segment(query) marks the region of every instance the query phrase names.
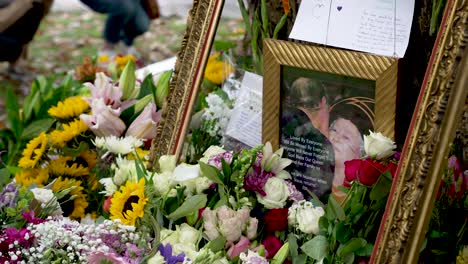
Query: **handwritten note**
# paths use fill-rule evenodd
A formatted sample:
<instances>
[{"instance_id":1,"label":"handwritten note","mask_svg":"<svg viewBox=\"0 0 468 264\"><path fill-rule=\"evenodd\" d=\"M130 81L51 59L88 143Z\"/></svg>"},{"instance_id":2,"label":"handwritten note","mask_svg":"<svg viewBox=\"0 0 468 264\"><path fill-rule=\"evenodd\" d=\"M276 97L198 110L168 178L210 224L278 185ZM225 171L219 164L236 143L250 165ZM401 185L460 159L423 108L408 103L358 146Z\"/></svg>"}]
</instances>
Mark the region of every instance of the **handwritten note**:
<instances>
[{"instance_id":1,"label":"handwritten note","mask_svg":"<svg viewBox=\"0 0 468 264\"><path fill-rule=\"evenodd\" d=\"M367 52L387 56L403 57L406 51L408 45L414 8L414 0L302 0L296 20L290 35L290 38L328 45L343 48Z\"/></svg>"},{"instance_id":2,"label":"handwritten note","mask_svg":"<svg viewBox=\"0 0 468 264\"><path fill-rule=\"evenodd\" d=\"M226 133L227 135L232 137L251 147L261 144L262 118L262 92L263 88L262 83L262 77L256 74L248 72L245 72L236 103L232 112L233 113L229 122Z\"/></svg>"}]
</instances>

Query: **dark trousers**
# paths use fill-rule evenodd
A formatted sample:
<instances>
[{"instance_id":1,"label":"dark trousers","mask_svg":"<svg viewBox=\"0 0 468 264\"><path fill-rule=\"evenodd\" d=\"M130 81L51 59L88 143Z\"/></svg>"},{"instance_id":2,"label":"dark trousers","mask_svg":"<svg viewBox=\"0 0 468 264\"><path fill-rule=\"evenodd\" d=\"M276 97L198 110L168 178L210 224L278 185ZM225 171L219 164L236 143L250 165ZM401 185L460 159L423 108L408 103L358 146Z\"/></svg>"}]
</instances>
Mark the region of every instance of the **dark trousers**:
<instances>
[{"instance_id":1,"label":"dark trousers","mask_svg":"<svg viewBox=\"0 0 468 264\"><path fill-rule=\"evenodd\" d=\"M0 32L0 61L7 61L12 62L17 60L20 56L22 52L24 45L28 44L33 38L39 26L40 22L44 16L44 5L40 3L34 3L32 8L24 14L21 18L8 28L2 32Z\"/></svg>"},{"instance_id":2,"label":"dark trousers","mask_svg":"<svg viewBox=\"0 0 468 264\"><path fill-rule=\"evenodd\" d=\"M139 0L80 0L94 11L101 13L108 14L108 16L104 31L104 37L107 42L115 44L122 40L128 46L133 44L135 38L148 30L150 22L150 20Z\"/></svg>"}]
</instances>

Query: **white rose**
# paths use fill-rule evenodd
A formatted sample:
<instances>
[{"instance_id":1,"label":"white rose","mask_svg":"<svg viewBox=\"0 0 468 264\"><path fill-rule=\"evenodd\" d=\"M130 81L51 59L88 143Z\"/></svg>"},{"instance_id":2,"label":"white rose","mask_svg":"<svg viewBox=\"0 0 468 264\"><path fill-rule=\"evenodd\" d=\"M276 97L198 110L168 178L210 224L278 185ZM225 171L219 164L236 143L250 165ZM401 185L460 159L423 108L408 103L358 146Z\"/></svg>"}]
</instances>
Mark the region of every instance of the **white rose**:
<instances>
[{"instance_id":1,"label":"white rose","mask_svg":"<svg viewBox=\"0 0 468 264\"><path fill-rule=\"evenodd\" d=\"M179 234L179 242L183 244L190 245L196 245L201 237L201 235L200 231L192 227L185 223L183 223L183 224L177 227Z\"/></svg>"},{"instance_id":2,"label":"white rose","mask_svg":"<svg viewBox=\"0 0 468 264\"><path fill-rule=\"evenodd\" d=\"M205 163L208 163L209 158L216 155L226 152L227 151L218 146L213 146L215 145L211 146L203 153L203 158L202 158L199 160Z\"/></svg>"},{"instance_id":3,"label":"white rose","mask_svg":"<svg viewBox=\"0 0 468 264\"><path fill-rule=\"evenodd\" d=\"M36 200L40 203L42 208L44 208L47 206L50 208L54 208L55 210L49 214L52 216L56 216L61 215L64 213L61 209L60 205L57 200L57 199L53 193L52 190L48 189L39 188L30 189L33 194L35 199Z\"/></svg>"},{"instance_id":4,"label":"white rose","mask_svg":"<svg viewBox=\"0 0 468 264\"><path fill-rule=\"evenodd\" d=\"M153 175L153 179L154 187L156 191L156 194L160 196L164 196L170 191L173 186L172 181L172 173L170 172L165 172L161 173L157 173Z\"/></svg>"},{"instance_id":5,"label":"white rose","mask_svg":"<svg viewBox=\"0 0 468 264\"><path fill-rule=\"evenodd\" d=\"M176 166L177 160L175 155L164 155L159 158L159 164L161 172L173 172Z\"/></svg>"},{"instance_id":6,"label":"white rose","mask_svg":"<svg viewBox=\"0 0 468 264\"><path fill-rule=\"evenodd\" d=\"M199 164L193 165L183 163L181 164L180 164L175 168L173 173L175 182L181 182L186 181L197 178L200 174L200 168Z\"/></svg>"},{"instance_id":7,"label":"white rose","mask_svg":"<svg viewBox=\"0 0 468 264\"><path fill-rule=\"evenodd\" d=\"M212 181L207 178L203 176L201 176L194 179L184 181L180 183L181 185L186 187L184 191L184 195L188 197L189 197L195 194L199 194L210 187L212 183Z\"/></svg>"},{"instance_id":8,"label":"white rose","mask_svg":"<svg viewBox=\"0 0 468 264\"><path fill-rule=\"evenodd\" d=\"M307 208L302 208L297 210L296 215L297 226L302 232L310 234L312 233L316 235L319 233L319 221L320 217L324 215L324 211L322 207L305 207Z\"/></svg>"},{"instance_id":9,"label":"white rose","mask_svg":"<svg viewBox=\"0 0 468 264\"><path fill-rule=\"evenodd\" d=\"M31 189L31 191L33 193L35 200L36 200L41 203L41 207L45 207L49 202L54 202L52 201L56 198L55 197L52 191L53 190L48 189L38 188Z\"/></svg>"},{"instance_id":10,"label":"white rose","mask_svg":"<svg viewBox=\"0 0 468 264\"><path fill-rule=\"evenodd\" d=\"M380 132L374 133L370 130L370 135L364 137L364 145L365 151L367 156L380 160L389 157L394 154L394 150L396 147L395 143L390 139L384 136Z\"/></svg>"},{"instance_id":11,"label":"white rose","mask_svg":"<svg viewBox=\"0 0 468 264\"><path fill-rule=\"evenodd\" d=\"M157 252L154 256L149 259L147 263L150 264L166 264L164 257L161 255L159 251L157 251Z\"/></svg>"},{"instance_id":12,"label":"white rose","mask_svg":"<svg viewBox=\"0 0 468 264\"><path fill-rule=\"evenodd\" d=\"M161 243L165 244L169 244L173 245L179 243L179 232L168 229L162 229L161 232L160 236L161 238Z\"/></svg>"},{"instance_id":13,"label":"white rose","mask_svg":"<svg viewBox=\"0 0 468 264\"><path fill-rule=\"evenodd\" d=\"M283 179L275 177L269 178L264 187L264 190L267 196L262 196L257 193L257 198L260 203L264 205L267 209L282 208L284 207L289 196L290 192L288 187Z\"/></svg>"}]
</instances>

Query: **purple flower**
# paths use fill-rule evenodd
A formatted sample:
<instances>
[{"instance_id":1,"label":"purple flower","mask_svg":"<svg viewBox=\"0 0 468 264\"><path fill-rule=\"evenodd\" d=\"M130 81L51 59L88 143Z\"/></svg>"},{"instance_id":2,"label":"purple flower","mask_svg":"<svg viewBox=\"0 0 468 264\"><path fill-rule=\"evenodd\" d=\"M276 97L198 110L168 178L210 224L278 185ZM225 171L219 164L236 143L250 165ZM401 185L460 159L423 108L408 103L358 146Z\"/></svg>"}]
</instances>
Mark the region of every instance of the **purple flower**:
<instances>
[{"instance_id":1,"label":"purple flower","mask_svg":"<svg viewBox=\"0 0 468 264\"><path fill-rule=\"evenodd\" d=\"M252 170L251 168L244 179L244 189L249 191L253 191L258 193L262 196L266 196L266 192L263 189L268 179L275 176L273 172L265 171L262 167L255 164L254 164Z\"/></svg>"},{"instance_id":2,"label":"purple flower","mask_svg":"<svg viewBox=\"0 0 468 264\"><path fill-rule=\"evenodd\" d=\"M396 159L394 160L399 161L401 157L401 152L395 152L393 155L393 159Z\"/></svg>"},{"instance_id":3,"label":"purple flower","mask_svg":"<svg viewBox=\"0 0 468 264\"><path fill-rule=\"evenodd\" d=\"M46 222L46 220L40 218L36 218L33 210L29 210L28 212L23 212L22 215L25 219L27 223L31 223L35 225L40 224Z\"/></svg>"},{"instance_id":4,"label":"purple flower","mask_svg":"<svg viewBox=\"0 0 468 264\"><path fill-rule=\"evenodd\" d=\"M137 247L136 245L130 243L126 245L126 248L124 256L125 261L130 264L131 263L135 263L135 264L139 263L139 261L142 255L142 250Z\"/></svg>"},{"instance_id":5,"label":"purple flower","mask_svg":"<svg viewBox=\"0 0 468 264\"><path fill-rule=\"evenodd\" d=\"M127 264L127 263L123 258L112 252L106 252L96 251L91 253L88 257L88 263L93 264L97 264L110 262L114 264Z\"/></svg>"},{"instance_id":6,"label":"purple flower","mask_svg":"<svg viewBox=\"0 0 468 264\"><path fill-rule=\"evenodd\" d=\"M19 229L13 228L6 228L1 231L0 236L0 263L6 263L7 261L11 263L17 263L22 260L21 254L17 255L17 260L12 260L9 255L8 252L15 249L10 248L11 245L17 244L16 248L28 249L32 245L33 241L33 236L30 231L24 228Z\"/></svg>"},{"instance_id":7,"label":"purple flower","mask_svg":"<svg viewBox=\"0 0 468 264\"><path fill-rule=\"evenodd\" d=\"M185 256L185 254L184 253L178 254L180 255L174 256L172 254L172 248L170 244L166 244L165 246L162 244L161 243L158 247L159 252L160 252L167 264L175 264L184 262Z\"/></svg>"},{"instance_id":8,"label":"purple flower","mask_svg":"<svg viewBox=\"0 0 468 264\"><path fill-rule=\"evenodd\" d=\"M214 166L219 170L222 171L222 160L223 160L228 164L230 164L232 160L233 156L232 152L228 151L226 151L226 152L209 157L208 164Z\"/></svg>"},{"instance_id":9,"label":"purple flower","mask_svg":"<svg viewBox=\"0 0 468 264\"><path fill-rule=\"evenodd\" d=\"M293 183L289 181L285 181L286 184L288 188L290 193L289 198L289 199L293 201L298 202L302 200L304 200L304 198L303 194L299 191L298 191L296 187Z\"/></svg>"},{"instance_id":10,"label":"purple flower","mask_svg":"<svg viewBox=\"0 0 468 264\"><path fill-rule=\"evenodd\" d=\"M18 193L18 189L14 183L9 183L9 184L5 186L4 190L0 193L0 207L16 207L16 202Z\"/></svg>"}]
</instances>

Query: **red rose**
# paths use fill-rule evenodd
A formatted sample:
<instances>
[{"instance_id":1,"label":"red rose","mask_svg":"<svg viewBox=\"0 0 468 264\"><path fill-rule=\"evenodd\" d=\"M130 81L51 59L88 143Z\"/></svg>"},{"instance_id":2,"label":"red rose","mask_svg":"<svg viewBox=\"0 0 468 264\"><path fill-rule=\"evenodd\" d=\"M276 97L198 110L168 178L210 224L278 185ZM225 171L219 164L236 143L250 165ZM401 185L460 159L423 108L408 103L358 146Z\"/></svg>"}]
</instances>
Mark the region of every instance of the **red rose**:
<instances>
[{"instance_id":1,"label":"red rose","mask_svg":"<svg viewBox=\"0 0 468 264\"><path fill-rule=\"evenodd\" d=\"M351 182L357 179L357 176L361 167L361 163L364 162L360 159L354 159L352 160L346 161L344 162L345 168L345 173L344 171L345 177L345 179L343 183L344 186L350 188L351 186Z\"/></svg>"},{"instance_id":2,"label":"red rose","mask_svg":"<svg viewBox=\"0 0 468 264\"><path fill-rule=\"evenodd\" d=\"M392 178L394 178L396 171L398 167L399 166L395 163L391 161L390 161L387 166L385 170L385 171L389 170L391 174Z\"/></svg>"},{"instance_id":3,"label":"red rose","mask_svg":"<svg viewBox=\"0 0 468 264\"><path fill-rule=\"evenodd\" d=\"M368 257L357 257L354 263L361 264L368 264L370 260L370 258Z\"/></svg>"},{"instance_id":4,"label":"red rose","mask_svg":"<svg viewBox=\"0 0 468 264\"><path fill-rule=\"evenodd\" d=\"M266 230L268 233L272 233L278 231L282 231L286 229L288 225L288 219L287 221L288 213L288 209L286 208L282 208L278 209L271 209L269 210L265 213L264 218L266 225Z\"/></svg>"},{"instance_id":5,"label":"red rose","mask_svg":"<svg viewBox=\"0 0 468 264\"><path fill-rule=\"evenodd\" d=\"M386 167L382 164L370 158L368 158L361 163L361 167L359 173L359 177L358 179L361 184L368 186L373 186L377 181L381 174L386 171Z\"/></svg>"},{"instance_id":6,"label":"red rose","mask_svg":"<svg viewBox=\"0 0 468 264\"><path fill-rule=\"evenodd\" d=\"M386 166L370 158L364 159L366 160L356 159L344 162L345 166L345 179L343 183L344 187L350 187L351 182L357 179L362 185L370 186L374 185L382 173L388 170L397 169L390 167Z\"/></svg>"},{"instance_id":7,"label":"red rose","mask_svg":"<svg viewBox=\"0 0 468 264\"><path fill-rule=\"evenodd\" d=\"M280 239L273 235L268 235L262 242L261 244L265 247L266 254L266 258L269 259L273 258L275 255L283 245L283 243Z\"/></svg>"}]
</instances>

